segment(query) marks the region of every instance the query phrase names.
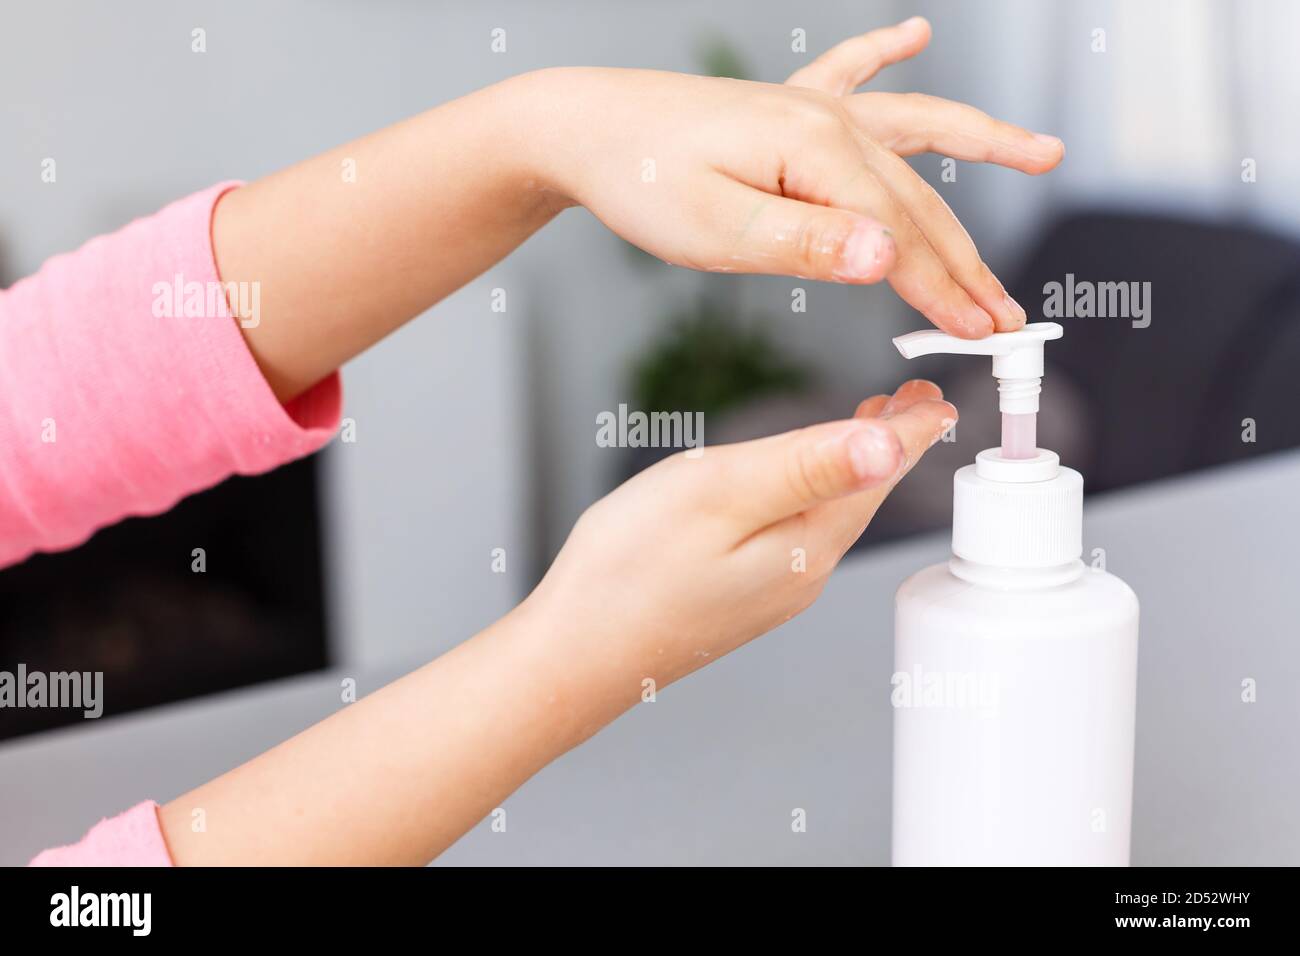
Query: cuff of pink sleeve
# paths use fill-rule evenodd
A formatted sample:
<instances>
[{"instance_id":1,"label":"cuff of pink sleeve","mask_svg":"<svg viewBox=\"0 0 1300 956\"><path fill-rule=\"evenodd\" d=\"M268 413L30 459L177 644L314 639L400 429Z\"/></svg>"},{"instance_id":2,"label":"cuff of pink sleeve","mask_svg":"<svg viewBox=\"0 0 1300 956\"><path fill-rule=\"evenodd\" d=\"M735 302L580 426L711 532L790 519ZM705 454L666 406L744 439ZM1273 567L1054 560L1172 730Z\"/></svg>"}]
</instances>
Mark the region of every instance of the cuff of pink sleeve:
<instances>
[{"instance_id":1,"label":"cuff of pink sleeve","mask_svg":"<svg viewBox=\"0 0 1300 956\"><path fill-rule=\"evenodd\" d=\"M105 867L167 867L173 865L158 819L158 805L152 801L145 801L115 817L102 820L88 831L84 838L77 843L43 851L28 864L34 867L80 866Z\"/></svg>"},{"instance_id":2,"label":"cuff of pink sleeve","mask_svg":"<svg viewBox=\"0 0 1300 956\"><path fill-rule=\"evenodd\" d=\"M335 372L284 405L275 396L250 351L238 322L222 298L218 303L221 320L198 323L198 334L188 342L195 348L194 363L212 370L206 380L212 391L204 398L206 407L222 409L222 414L213 418L213 424L223 436L239 474L257 474L316 451L330 440L340 422L342 398L340 376ZM243 185L237 181L227 181L176 202L170 210L181 222L173 234L183 243L194 243L194 247L177 249L177 261L205 264L210 273L209 280L221 282L211 238L211 221L217 203L224 194ZM182 222L191 216L196 220L187 226Z\"/></svg>"},{"instance_id":3,"label":"cuff of pink sleeve","mask_svg":"<svg viewBox=\"0 0 1300 956\"><path fill-rule=\"evenodd\" d=\"M5 290L6 321L24 345L29 380L13 385L12 394L29 420L58 422L59 445L29 438L0 469L0 485L10 475L9 499L0 510L0 567L21 560L33 553L77 546L98 529L129 516L159 514L184 496L209 488L234 474L259 474L316 451L330 440L341 417L341 384L336 372L284 405L277 399L250 351L225 295L235 293L260 321L260 284L254 280L229 287L220 281L212 241L212 216L219 198L239 184L222 183L177 201L111 235L94 238L76 252L50 259L37 274ZM6 437L4 416L0 414L0 440Z\"/></svg>"}]
</instances>

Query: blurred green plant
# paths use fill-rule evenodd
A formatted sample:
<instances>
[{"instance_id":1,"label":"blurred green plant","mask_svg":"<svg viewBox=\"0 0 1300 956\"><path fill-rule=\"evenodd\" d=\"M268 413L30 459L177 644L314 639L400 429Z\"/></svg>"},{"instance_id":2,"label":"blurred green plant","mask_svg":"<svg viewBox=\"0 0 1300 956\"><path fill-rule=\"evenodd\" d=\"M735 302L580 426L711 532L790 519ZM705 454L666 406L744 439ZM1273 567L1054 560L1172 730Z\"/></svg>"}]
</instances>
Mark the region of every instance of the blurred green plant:
<instances>
[{"instance_id":1,"label":"blurred green plant","mask_svg":"<svg viewBox=\"0 0 1300 956\"><path fill-rule=\"evenodd\" d=\"M645 411L688 411L714 415L769 395L804 391L813 378L810 370L786 357L761 329L739 327L730 308L714 297L702 296L690 307L670 316L668 331L633 363L632 392L636 407Z\"/></svg>"},{"instance_id":2,"label":"blurred green plant","mask_svg":"<svg viewBox=\"0 0 1300 956\"><path fill-rule=\"evenodd\" d=\"M705 75L746 80L750 79L750 73L737 49L721 35L713 35L708 37L699 44L698 55L702 70Z\"/></svg>"}]
</instances>

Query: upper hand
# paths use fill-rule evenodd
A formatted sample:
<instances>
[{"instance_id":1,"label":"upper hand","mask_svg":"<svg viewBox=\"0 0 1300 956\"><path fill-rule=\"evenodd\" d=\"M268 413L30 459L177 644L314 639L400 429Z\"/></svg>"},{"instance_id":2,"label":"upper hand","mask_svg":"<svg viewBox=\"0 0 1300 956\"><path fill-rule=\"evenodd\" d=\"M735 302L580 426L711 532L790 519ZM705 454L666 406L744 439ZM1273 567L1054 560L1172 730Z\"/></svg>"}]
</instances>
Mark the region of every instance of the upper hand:
<instances>
[{"instance_id":1,"label":"upper hand","mask_svg":"<svg viewBox=\"0 0 1300 956\"><path fill-rule=\"evenodd\" d=\"M1039 136L962 104L919 94L852 93L883 67L917 54L930 41L928 22L915 18L844 42L794 74L784 86L648 71L565 69L536 74L541 92L532 111L548 149L539 150L539 181L588 208L618 234L668 262L708 271L784 274L837 282L873 283L887 277L899 295L946 332L975 338L1023 326L1026 314L1004 290L947 204L901 157L931 150L968 161L990 162L1036 175L1059 164L1064 146L1055 137Z\"/></svg>"}]
</instances>

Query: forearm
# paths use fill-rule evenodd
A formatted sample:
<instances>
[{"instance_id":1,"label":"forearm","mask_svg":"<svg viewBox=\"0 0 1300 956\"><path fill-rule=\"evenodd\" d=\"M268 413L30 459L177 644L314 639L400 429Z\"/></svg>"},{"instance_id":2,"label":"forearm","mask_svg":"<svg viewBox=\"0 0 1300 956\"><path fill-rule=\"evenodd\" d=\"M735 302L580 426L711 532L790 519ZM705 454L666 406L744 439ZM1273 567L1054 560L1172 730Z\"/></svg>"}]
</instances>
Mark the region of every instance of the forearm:
<instances>
[{"instance_id":1,"label":"forearm","mask_svg":"<svg viewBox=\"0 0 1300 956\"><path fill-rule=\"evenodd\" d=\"M608 669L584 667L574 657L588 640L556 629L555 617L527 604L451 652L361 700L244 765L161 807L159 818L174 861L180 865L414 865L428 862L484 817L538 770L594 733L638 699L639 685ZM191 824L196 810L202 809L205 827L196 833Z\"/></svg>"},{"instance_id":2,"label":"forearm","mask_svg":"<svg viewBox=\"0 0 1300 956\"><path fill-rule=\"evenodd\" d=\"M223 282L259 283L259 312L255 326L248 316L243 333L262 371L280 400L292 398L507 255L568 203L537 177L530 163L529 124L538 111L530 99L535 77L527 74L484 89L320 155L225 195L213 217L213 247Z\"/></svg>"}]
</instances>

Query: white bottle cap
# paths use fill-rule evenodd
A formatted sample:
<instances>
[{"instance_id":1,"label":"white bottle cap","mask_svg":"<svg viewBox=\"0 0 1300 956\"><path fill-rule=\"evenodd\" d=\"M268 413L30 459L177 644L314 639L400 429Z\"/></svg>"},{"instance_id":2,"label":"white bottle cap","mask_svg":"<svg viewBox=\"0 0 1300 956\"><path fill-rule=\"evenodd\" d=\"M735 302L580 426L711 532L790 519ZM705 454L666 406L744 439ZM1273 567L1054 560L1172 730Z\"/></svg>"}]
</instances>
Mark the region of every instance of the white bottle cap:
<instances>
[{"instance_id":1,"label":"white bottle cap","mask_svg":"<svg viewBox=\"0 0 1300 956\"><path fill-rule=\"evenodd\" d=\"M1082 518L1083 478L1078 471L1060 466L1055 453L1040 450L1040 458L1028 461L1003 459L995 448L980 452L976 464L963 467L955 473L952 542L953 555L975 564L1006 569L1046 569L1072 564L1082 555Z\"/></svg>"}]
</instances>

